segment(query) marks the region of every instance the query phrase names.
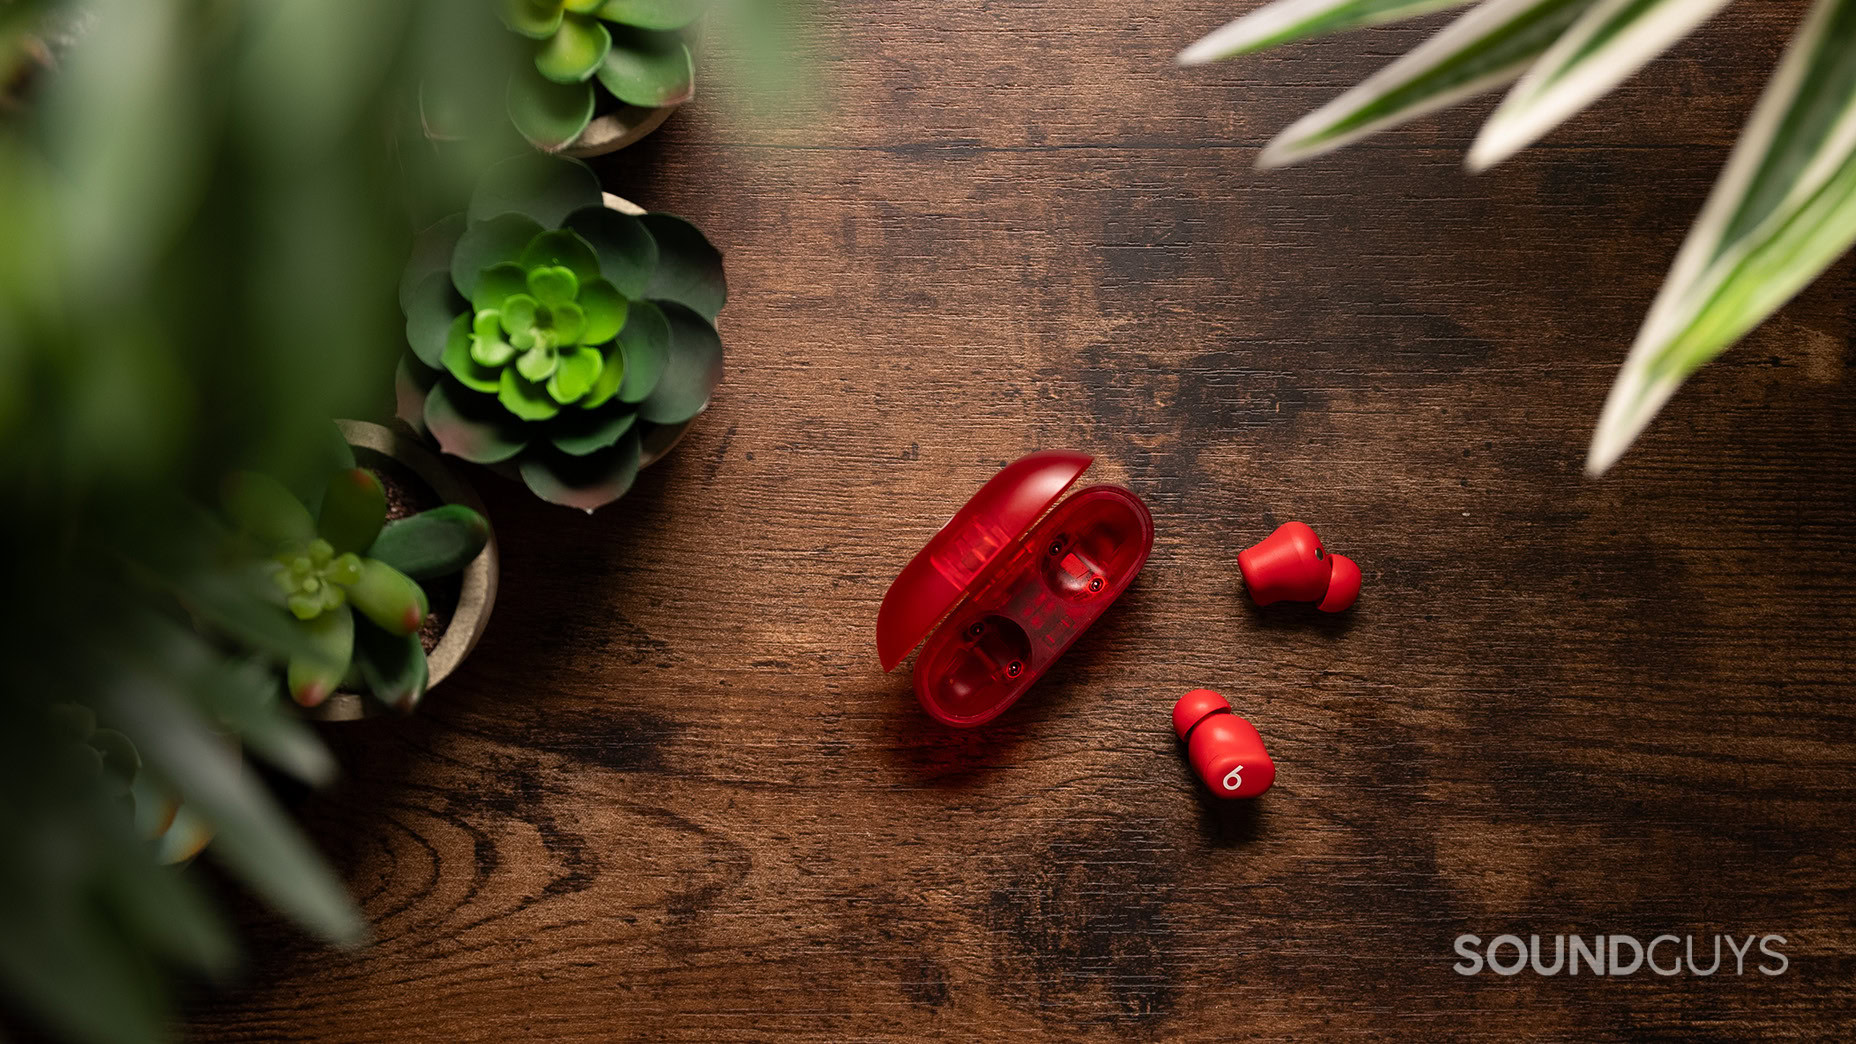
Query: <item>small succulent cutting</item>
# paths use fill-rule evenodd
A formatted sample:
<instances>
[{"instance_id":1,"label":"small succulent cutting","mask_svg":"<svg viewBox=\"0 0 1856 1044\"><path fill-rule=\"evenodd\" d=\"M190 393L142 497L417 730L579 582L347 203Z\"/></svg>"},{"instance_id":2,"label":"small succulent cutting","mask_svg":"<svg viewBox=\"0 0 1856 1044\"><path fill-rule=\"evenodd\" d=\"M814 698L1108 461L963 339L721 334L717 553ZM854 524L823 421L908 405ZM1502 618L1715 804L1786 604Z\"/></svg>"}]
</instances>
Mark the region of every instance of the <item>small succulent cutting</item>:
<instances>
[{"instance_id":1,"label":"small succulent cutting","mask_svg":"<svg viewBox=\"0 0 1856 1044\"><path fill-rule=\"evenodd\" d=\"M418 633L429 611L429 600L419 581L459 572L481 551L490 536L486 519L470 508L451 504L387 523L387 495L377 475L363 468L346 468L331 476L316 516L280 482L256 471L234 473L222 486L222 506L227 516L254 546L276 598L285 605L308 641L287 665L287 687L294 701L306 707L318 706L342 685L362 685L387 706L409 711L424 693L428 674L425 653Z\"/></svg>"},{"instance_id":2,"label":"small succulent cutting","mask_svg":"<svg viewBox=\"0 0 1856 1044\"><path fill-rule=\"evenodd\" d=\"M424 232L400 287L410 350L399 376L399 415L450 454L516 473L542 499L590 511L625 494L646 459L662 452L707 404L722 375L724 348L713 323L727 296L721 255L692 224L668 214L626 214L605 205L595 175L579 161L525 154L491 168L473 196L469 210Z\"/></svg>"},{"instance_id":3,"label":"small succulent cutting","mask_svg":"<svg viewBox=\"0 0 1856 1044\"><path fill-rule=\"evenodd\" d=\"M524 136L539 147L555 151L570 144L585 131L599 104L598 86L622 104L648 109L683 104L694 95L693 58L682 31L699 16L704 5L694 0L501 0L501 16L510 30L535 42L532 65L519 70L509 87L507 103L511 119Z\"/></svg>"}]
</instances>

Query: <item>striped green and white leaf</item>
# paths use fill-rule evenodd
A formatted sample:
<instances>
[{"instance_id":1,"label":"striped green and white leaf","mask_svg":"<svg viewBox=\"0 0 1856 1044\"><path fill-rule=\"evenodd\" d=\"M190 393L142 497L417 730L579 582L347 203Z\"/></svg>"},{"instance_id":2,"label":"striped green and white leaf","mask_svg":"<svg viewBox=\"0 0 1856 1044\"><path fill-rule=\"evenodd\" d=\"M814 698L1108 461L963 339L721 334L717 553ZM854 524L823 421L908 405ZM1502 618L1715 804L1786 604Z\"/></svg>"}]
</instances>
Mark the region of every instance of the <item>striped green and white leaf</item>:
<instances>
[{"instance_id":1,"label":"striped green and white leaf","mask_svg":"<svg viewBox=\"0 0 1856 1044\"><path fill-rule=\"evenodd\" d=\"M1599 0L1536 61L1485 124L1469 154L1469 168L1479 171L1489 168L1538 140L1567 118L1586 108L1719 11L1730 0Z\"/></svg>"},{"instance_id":2,"label":"striped green and white leaf","mask_svg":"<svg viewBox=\"0 0 1856 1044\"><path fill-rule=\"evenodd\" d=\"M1177 56L1179 65L1203 64L1290 42L1349 29L1403 20L1471 2L1467 0L1278 0L1238 18L1196 41Z\"/></svg>"},{"instance_id":3,"label":"striped green and white leaf","mask_svg":"<svg viewBox=\"0 0 1856 1044\"><path fill-rule=\"evenodd\" d=\"M1804 287L1856 241L1856 0L1818 0L1795 36L1669 274L1610 393L1588 455L1587 470L1595 474L1605 471L1629 446L1686 377L1757 325Z\"/></svg>"},{"instance_id":4,"label":"striped green and white leaf","mask_svg":"<svg viewBox=\"0 0 1856 1044\"><path fill-rule=\"evenodd\" d=\"M1322 154L1379 131L1514 81L1592 4L1593 0L1486 0L1440 32L1332 102L1289 127L1272 141L1257 161L1260 167L1278 167Z\"/></svg>"}]
</instances>

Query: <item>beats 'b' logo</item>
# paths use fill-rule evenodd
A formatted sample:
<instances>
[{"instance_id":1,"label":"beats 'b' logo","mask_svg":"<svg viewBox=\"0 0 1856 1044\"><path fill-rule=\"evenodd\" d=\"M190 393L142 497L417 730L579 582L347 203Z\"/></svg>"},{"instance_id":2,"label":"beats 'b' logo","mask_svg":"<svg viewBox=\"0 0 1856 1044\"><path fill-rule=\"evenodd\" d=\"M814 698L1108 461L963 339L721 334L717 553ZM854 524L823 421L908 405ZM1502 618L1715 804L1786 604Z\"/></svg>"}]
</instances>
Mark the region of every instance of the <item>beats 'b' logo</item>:
<instances>
[{"instance_id":1,"label":"beats 'b' logo","mask_svg":"<svg viewBox=\"0 0 1856 1044\"><path fill-rule=\"evenodd\" d=\"M1245 766L1239 765L1234 768L1223 778L1222 783L1226 790L1237 791L1243 784L1241 774Z\"/></svg>"}]
</instances>

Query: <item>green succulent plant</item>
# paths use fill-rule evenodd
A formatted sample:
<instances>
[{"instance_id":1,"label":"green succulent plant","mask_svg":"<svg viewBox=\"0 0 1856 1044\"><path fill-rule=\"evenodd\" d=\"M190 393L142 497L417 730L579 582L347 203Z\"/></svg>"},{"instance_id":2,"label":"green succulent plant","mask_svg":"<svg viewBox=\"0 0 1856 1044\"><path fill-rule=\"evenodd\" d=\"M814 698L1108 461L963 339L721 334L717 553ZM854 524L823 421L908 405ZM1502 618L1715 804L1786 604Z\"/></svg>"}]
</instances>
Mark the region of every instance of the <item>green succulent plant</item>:
<instances>
[{"instance_id":1,"label":"green succulent plant","mask_svg":"<svg viewBox=\"0 0 1856 1044\"><path fill-rule=\"evenodd\" d=\"M507 108L516 127L537 146L552 150L568 145L583 133L600 105L597 85L621 104L651 109L688 102L694 92L693 58L682 31L701 14L704 5L696 0L499 0L503 22L514 32L535 41L532 65L520 70L509 86Z\"/></svg>"},{"instance_id":2,"label":"green succulent plant","mask_svg":"<svg viewBox=\"0 0 1856 1044\"><path fill-rule=\"evenodd\" d=\"M1643 324L1607 401L1588 452L1587 472L1602 473L1622 455L1686 378L1756 327L1856 243L1856 0L1813 0ZM1259 166L1274 167L1307 159L1476 94L1513 84L1469 151L1468 166L1478 172L1505 160L1597 100L1725 7L1729 0L1483 0L1422 44L1278 135L1259 156ZM1200 39L1178 55L1182 65L1214 61L1340 30L1392 22L1464 5L1470 0L1273 0Z\"/></svg>"},{"instance_id":3,"label":"green succulent plant","mask_svg":"<svg viewBox=\"0 0 1856 1044\"><path fill-rule=\"evenodd\" d=\"M418 581L457 572L475 558L489 538L488 524L479 513L460 505L448 505L387 523L387 495L377 475L364 468L345 468L331 476L316 515L279 481L258 472L235 472L222 484L221 503L226 515L257 548L259 567L307 640L287 663L286 680L291 697L306 708L319 705L343 684L363 684L380 702L405 712L423 695L428 675L425 653L418 633L429 611L429 599Z\"/></svg>"},{"instance_id":4,"label":"green succulent plant","mask_svg":"<svg viewBox=\"0 0 1856 1044\"><path fill-rule=\"evenodd\" d=\"M140 752L127 734L99 724L94 710L79 703L62 702L48 706L56 762L63 786L90 791L113 804L134 835L152 846L154 858L161 864L182 863L196 856L212 838L212 828L144 769Z\"/></svg>"},{"instance_id":5,"label":"green succulent plant","mask_svg":"<svg viewBox=\"0 0 1856 1044\"><path fill-rule=\"evenodd\" d=\"M722 375L723 346L713 323L727 296L721 255L692 224L667 214L629 214L608 208L591 169L576 161L532 154L508 160L487 172L465 213L424 232L400 287L410 353L400 368L399 414L450 454L517 473L533 492L548 501L590 511L625 494L647 456L662 451L707 404Z\"/></svg>"}]
</instances>

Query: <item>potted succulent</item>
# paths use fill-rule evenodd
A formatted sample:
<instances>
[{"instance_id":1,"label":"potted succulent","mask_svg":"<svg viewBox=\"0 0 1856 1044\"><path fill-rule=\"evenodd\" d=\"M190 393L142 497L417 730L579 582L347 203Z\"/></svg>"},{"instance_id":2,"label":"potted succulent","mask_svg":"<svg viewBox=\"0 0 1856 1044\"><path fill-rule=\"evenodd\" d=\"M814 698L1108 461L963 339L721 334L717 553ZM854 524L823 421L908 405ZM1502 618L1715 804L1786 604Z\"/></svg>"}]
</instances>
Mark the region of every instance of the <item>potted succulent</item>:
<instances>
[{"instance_id":1,"label":"potted succulent","mask_svg":"<svg viewBox=\"0 0 1856 1044\"><path fill-rule=\"evenodd\" d=\"M635 142L660 126L674 109L694 95L694 65L687 30L702 10L693 0L499 0L504 25L530 42L528 61L520 63L508 87L507 108L515 127L536 147L582 158L610 152Z\"/></svg>"},{"instance_id":2,"label":"potted succulent","mask_svg":"<svg viewBox=\"0 0 1856 1044\"><path fill-rule=\"evenodd\" d=\"M464 215L456 215L423 232L400 286L410 352L402 360L398 381L399 416L450 454L515 475L544 500L590 511L625 494L640 469L663 455L707 404L723 373L723 346L714 322L727 297L721 255L693 225L669 214L647 213L601 191L593 172L578 161L527 153L488 170Z\"/></svg>"},{"instance_id":3,"label":"potted succulent","mask_svg":"<svg viewBox=\"0 0 1856 1044\"><path fill-rule=\"evenodd\" d=\"M427 690L455 669L482 636L495 597L497 553L479 501L430 454L405 437L373 423L339 421L347 455L311 505L276 480L259 472L235 472L222 484L221 506L306 641L285 667L286 691L309 715L326 721L359 718L371 713L363 692L380 706L410 712Z\"/></svg>"}]
</instances>

